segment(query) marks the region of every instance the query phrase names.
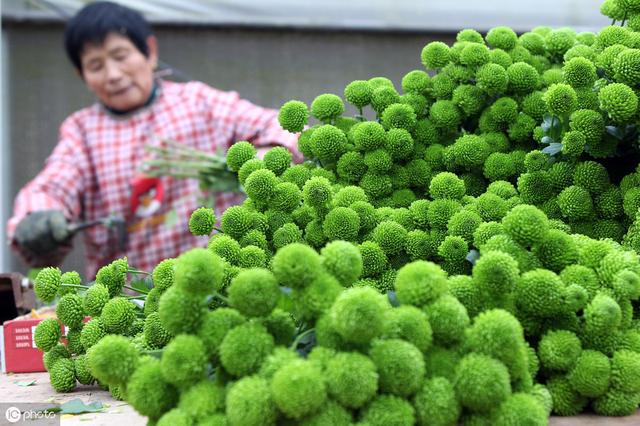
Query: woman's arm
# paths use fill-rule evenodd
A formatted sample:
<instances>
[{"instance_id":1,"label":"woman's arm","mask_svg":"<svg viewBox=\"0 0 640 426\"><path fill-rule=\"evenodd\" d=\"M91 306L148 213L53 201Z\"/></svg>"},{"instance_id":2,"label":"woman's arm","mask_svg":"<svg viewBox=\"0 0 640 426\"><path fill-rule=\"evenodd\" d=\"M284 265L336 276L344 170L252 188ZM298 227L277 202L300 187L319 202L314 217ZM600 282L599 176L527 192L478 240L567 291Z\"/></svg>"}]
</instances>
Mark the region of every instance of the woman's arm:
<instances>
[{"instance_id":1,"label":"woman's arm","mask_svg":"<svg viewBox=\"0 0 640 426\"><path fill-rule=\"evenodd\" d=\"M71 248L68 241L44 256L20 246L16 238L16 232L19 228L19 224L33 212L50 211L60 211L68 221L77 221L82 215L82 195L87 189L91 170L86 146L83 142L81 127L72 116L62 124L58 143L46 161L43 170L20 190L14 201L13 214L7 224L7 234L9 243L13 249L31 265L59 264ZM28 238L38 238L40 233L42 238L47 239L46 233L54 230L48 228L46 222ZM23 226L21 232L30 224L28 219ZM58 222L55 226L61 226Z\"/></svg>"}]
</instances>

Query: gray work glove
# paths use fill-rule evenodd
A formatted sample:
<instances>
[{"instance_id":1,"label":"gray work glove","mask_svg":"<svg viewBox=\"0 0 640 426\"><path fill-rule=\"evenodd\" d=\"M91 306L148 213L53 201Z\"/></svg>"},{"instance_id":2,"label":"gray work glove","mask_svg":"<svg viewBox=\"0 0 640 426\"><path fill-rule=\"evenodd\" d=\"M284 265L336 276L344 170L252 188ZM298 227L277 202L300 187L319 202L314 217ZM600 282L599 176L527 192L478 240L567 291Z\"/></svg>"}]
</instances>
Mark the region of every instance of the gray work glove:
<instances>
[{"instance_id":1,"label":"gray work glove","mask_svg":"<svg viewBox=\"0 0 640 426\"><path fill-rule=\"evenodd\" d=\"M70 240L71 234L68 229L68 223L63 213L58 210L42 210L31 213L21 220L17 226L14 237L16 243L25 251L35 256L42 256L54 252L60 245L68 245Z\"/></svg>"}]
</instances>

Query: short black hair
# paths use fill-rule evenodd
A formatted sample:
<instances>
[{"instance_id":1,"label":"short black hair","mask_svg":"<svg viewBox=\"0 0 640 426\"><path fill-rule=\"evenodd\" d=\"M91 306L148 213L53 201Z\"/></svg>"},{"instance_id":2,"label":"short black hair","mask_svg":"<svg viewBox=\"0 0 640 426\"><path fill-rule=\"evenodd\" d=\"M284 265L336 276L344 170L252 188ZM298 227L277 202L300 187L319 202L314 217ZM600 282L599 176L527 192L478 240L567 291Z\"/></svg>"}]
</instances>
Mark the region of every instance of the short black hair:
<instances>
[{"instance_id":1,"label":"short black hair","mask_svg":"<svg viewBox=\"0 0 640 426\"><path fill-rule=\"evenodd\" d=\"M102 44L109 33L116 33L129 38L139 51L148 57L149 51L147 39L152 33L150 25L139 12L119 4L105 1L91 3L84 7L73 17L68 21L65 31L64 40L66 52L73 65L82 72L81 54L87 43Z\"/></svg>"}]
</instances>

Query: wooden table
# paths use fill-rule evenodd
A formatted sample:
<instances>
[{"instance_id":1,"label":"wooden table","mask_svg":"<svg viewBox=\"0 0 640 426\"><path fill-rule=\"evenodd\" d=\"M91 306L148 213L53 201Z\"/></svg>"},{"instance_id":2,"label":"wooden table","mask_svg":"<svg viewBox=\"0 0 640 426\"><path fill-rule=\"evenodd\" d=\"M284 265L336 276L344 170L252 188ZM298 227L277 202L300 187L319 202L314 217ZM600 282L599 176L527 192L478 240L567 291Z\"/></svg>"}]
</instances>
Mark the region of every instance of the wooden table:
<instances>
[{"instance_id":1,"label":"wooden table","mask_svg":"<svg viewBox=\"0 0 640 426\"><path fill-rule=\"evenodd\" d=\"M79 385L74 392L64 394L56 393L50 385L48 373L29 373L25 374L0 374L0 402L49 402L62 403L78 397L84 402L88 403L96 400L108 405L103 412L61 416L62 425L72 425L85 426L89 425L110 426L115 424L130 426L145 426L147 422L145 417L141 416L129 405L122 401L114 400L109 393L96 386L89 386ZM640 426L640 409L635 415L626 417L604 417L593 415L583 415L571 417L552 416L549 423L552 426ZM36 380L35 386L19 386L15 382L29 381ZM0 413L0 419L4 421L4 413Z\"/></svg>"},{"instance_id":2,"label":"wooden table","mask_svg":"<svg viewBox=\"0 0 640 426\"><path fill-rule=\"evenodd\" d=\"M73 415L62 415L61 420L61 425L104 426L111 426L115 424L125 426L145 426L147 422L146 418L140 415L129 405L123 401L118 401L112 398L109 392L103 390L96 386L79 385L72 393L56 393L50 385L48 373L25 373L23 374L0 374L0 403L11 402L63 403L79 397L85 404L95 401L101 401L105 407L102 412ZM29 386L19 386L15 382L29 382L36 379L36 384ZM5 424L5 414L3 411L0 415L0 424ZM34 426L40 423L34 422Z\"/></svg>"}]
</instances>

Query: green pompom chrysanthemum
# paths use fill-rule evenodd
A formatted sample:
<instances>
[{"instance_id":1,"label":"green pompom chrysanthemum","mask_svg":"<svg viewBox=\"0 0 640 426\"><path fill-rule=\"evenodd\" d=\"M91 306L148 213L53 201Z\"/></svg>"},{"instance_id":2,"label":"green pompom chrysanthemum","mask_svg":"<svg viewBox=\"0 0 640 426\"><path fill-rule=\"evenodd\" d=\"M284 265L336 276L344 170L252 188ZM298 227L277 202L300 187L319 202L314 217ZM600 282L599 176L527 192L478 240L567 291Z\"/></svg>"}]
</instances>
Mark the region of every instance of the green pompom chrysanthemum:
<instances>
[{"instance_id":1,"label":"green pompom chrysanthemum","mask_svg":"<svg viewBox=\"0 0 640 426\"><path fill-rule=\"evenodd\" d=\"M329 311L330 317L334 328L346 341L358 344L366 344L382 333L384 322L384 313L390 307L384 297L375 290L367 287L355 287L344 291L338 297Z\"/></svg>"},{"instance_id":2,"label":"green pompom chrysanthemum","mask_svg":"<svg viewBox=\"0 0 640 426\"><path fill-rule=\"evenodd\" d=\"M328 361L327 366L326 373L327 392L335 399L344 406L356 409L361 407L374 396L378 388L378 374L374 363L367 356L354 352L352 353L340 353Z\"/></svg>"},{"instance_id":3,"label":"green pompom chrysanthemum","mask_svg":"<svg viewBox=\"0 0 640 426\"><path fill-rule=\"evenodd\" d=\"M454 383L455 390L461 405L477 413L487 413L507 399L511 390L508 371L504 364L488 356L475 353L471 353L463 358L456 368Z\"/></svg>"},{"instance_id":4,"label":"green pompom chrysanthemum","mask_svg":"<svg viewBox=\"0 0 640 426\"><path fill-rule=\"evenodd\" d=\"M362 108L367 105L371 102L371 97L373 92L373 88L368 81L364 80L357 80L350 83L345 87L344 92L344 96L347 101L352 104L359 108Z\"/></svg>"},{"instance_id":5,"label":"green pompom chrysanthemum","mask_svg":"<svg viewBox=\"0 0 640 426\"><path fill-rule=\"evenodd\" d=\"M434 301L447 291L447 277L445 272L435 263L424 261L416 261L402 267L398 272L395 285L395 290L399 301L403 304L409 304L420 307Z\"/></svg>"},{"instance_id":6,"label":"green pompom chrysanthemum","mask_svg":"<svg viewBox=\"0 0 640 426\"><path fill-rule=\"evenodd\" d=\"M85 316L82 299L76 294L65 294L60 300L56 308L56 314L58 318L62 323L71 328L78 328Z\"/></svg>"},{"instance_id":7,"label":"green pompom chrysanthemum","mask_svg":"<svg viewBox=\"0 0 640 426\"><path fill-rule=\"evenodd\" d=\"M513 49L516 45L518 38L515 32L511 28L503 26L495 27L490 29L486 36L486 40L493 48L497 48L505 50L509 50Z\"/></svg>"},{"instance_id":8,"label":"green pompom chrysanthemum","mask_svg":"<svg viewBox=\"0 0 640 426\"><path fill-rule=\"evenodd\" d=\"M293 156L291 152L287 148L279 146L281 147L275 147L266 152L263 159L265 167L271 171L278 176L282 175L284 171L288 169L291 164Z\"/></svg>"},{"instance_id":9,"label":"green pompom chrysanthemum","mask_svg":"<svg viewBox=\"0 0 640 426\"><path fill-rule=\"evenodd\" d=\"M159 360L147 358L132 375L127 386L127 400L140 414L145 415L153 419L159 418L165 413L175 406L178 400L178 393L177 389L163 378L161 364Z\"/></svg>"},{"instance_id":10,"label":"green pompom chrysanthemum","mask_svg":"<svg viewBox=\"0 0 640 426\"><path fill-rule=\"evenodd\" d=\"M265 327L257 323L246 323L232 328L226 335L222 341L219 348L220 361L225 370L231 374L240 377L256 373L268 355L273 351L275 343L272 336Z\"/></svg>"},{"instance_id":11,"label":"green pompom chrysanthemum","mask_svg":"<svg viewBox=\"0 0 640 426\"><path fill-rule=\"evenodd\" d=\"M287 102L279 109L278 120L282 128L292 133L296 133L302 131L305 125L307 124L309 116L309 112L305 103L297 100L292 100Z\"/></svg>"},{"instance_id":12,"label":"green pompom chrysanthemum","mask_svg":"<svg viewBox=\"0 0 640 426\"><path fill-rule=\"evenodd\" d=\"M600 106L609 116L615 122L621 124L629 122L636 114L638 106L638 98L634 91L627 85L620 83L612 83L601 89L598 95Z\"/></svg>"},{"instance_id":13,"label":"green pompom chrysanthemum","mask_svg":"<svg viewBox=\"0 0 640 426\"><path fill-rule=\"evenodd\" d=\"M160 364L162 375L166 381L180 388L185 389L194 384L205 377L205 370L207 357L203 343L198 337L191 335L177 335L164 349Z\"/></svg>"},{"instance_id":14,"label":"green pompom chrysanthemum","mask_svg":"<svg viewBox=\"0 0 640 426\"><path fill-rule=\"evenodd\" d=\"M288 416L295 419L299 419L314 412L323 405L327 398L325 381L321 370L317 368L315 364L311 362L303 360L296 360L280 368L274 375L271 382L270 388L273 399L278 408Z\"/></svg>"},{"instance_id":15,"label":"green pompom chrysanthemum","mask_svg":"<svg viewBox=\"0 0 640 426\"><path fill-rule=\"evenodd\" d=\"M59 290L61 282L61 273L60 269L53 267L48 267L40 270L35 279L35 286L34 290L38 298L44 302L52 302Z\"/></svg>"},{"instance_id":16,"label":"green pompom chrysanthemum","mask_svg":"<svg viewBox=\"0 0 640 426\"><path fill-rule=\"evenodd\" d=\"M226 415L229 423L233 425L255 426L270 425L275 424L278 413L270 390L269 383L266 379L255 376L243 378L234 383L227 392L226 403Z\"/></svg>"},{"instance_id":17,"label":"green pompom chrysanthemum","mask_svg":"<svg viewBox=\"0 0 640 426\"><path fill-rule=\"evenodd\" d=\"M137 367L139 362L139 356L137 350L127 338L117 335L108 335L103 338L90 349L87 353L91 373L100 381L107 384L125 384Z\"/></svg>"},{"instance_id":18,"label":"green pompom chrysanthemum","mask_svg":"<svg viewBox=\"0 0 640 426\"><path fill-rule=\"evenodd\" d=\"M362 420L364 424L372 426L400 425L407 426L415 424L415 411L411 404L406 399L392 395L385 395L384 394L376 397L366 408L362 413Z\"/></svg>"},{"instance_id":19,"label":"green pompom chrysanthemum","mask_svg":"<svg viewBox=\"0 0 640 426\"><path fill-rule=\"evenodd\" d=\"M188 226L191 233L196 236L209 235L213 230L216 220L215 214L212 208L201 207L195 210L194 210L190 217Z\"/></svg>"},{"instance_id":20,"label":"green pompom chrysanthemum","mask_svg":"<svg viewBox=\"0 0 640 426\"><path fill-rule=\"evenodd\" d=\"M135 305L130 301L121 297L117 297L108 301L103 308L100 318L105 329L108 333L123 334L131 325L135 319Z\"/></svg>"},{"instance_id":21,"label":"green pompom chrysanthemum","mask_svg":"<svg viewBox=\"0 0 640 426\"><path fill-rule=\"evenodd\" d=\"M103 308L110 298L108 288L101 284L95 284L90 287L86 291L83 303L84 308L88 315L93 317L100 316Z\"/></svg>"},{"instance_id":22,"label":"green pompom chrysanthemum","mask_svg":"<svg viewBox=\"0 0 640 426\"><path fill-rule=\"evenodd\" d=\"M244 163L254 158L256 154L256 150L254 146L249 142L245 141L241 141L235 143L228 149L226 158L227 166L230 170L236 172L240 170Z\"/></svg>"},{"instance_id":23,"label":"green pompom chrysanthemum","mask_svg":"<svg viewBox=\"0 0 640 426\"><path fill-rule=\"evenodd\" d=\"M315 98L311 105L311 113L314 117L323 122L327 122L340 116L341 116L344 111L344 105L341 99L337 96L333 94L322 94Z\"/></svg>"},{"instance_id":24,"label":"green pompom chrysanthemum","mask_svg":"<svg viewBox=\"0 0 640 426\"><path fill-rule=\"evenodd\" d=\"M60 325L56 319L50 318L42 321L37 325L34 334L34 340L36 347L44 352L46 352L50 350L57 344L61 337L61 329Z\"/></svg>"},{"instance_id":25,"label":"green pompom chrysanthemum","mask_svg":"<svg viewBox=\"0 0 640 426\"><path fill-rule=\"evenodd\" d=\"M203 248L195 248L184 253L177 258L174 263L175 286L185 291L200 295L212 293L221 289L224 267L222 259L211 251Z\"/></svg>"},{"instance_id":26,"label":"green pompom chrysanthemum","mask_svg":"<svg viewBox=\"0 0 640 426\"><path fill-rule=\"evenodd\" d=\"M440 69L450 62L450 50L448 46L441 42L431 42L424 47L421 54L422 62L425 68L433 70Z\"/></svg>"},{"instance_id":27,"label":"green pompom chrysanthemum","mask_svg":"<svg viewBox=\"0 0 640 426\"><path fill-rule=\"evenodd\" d=\"M397 339L388 339L386 340L378 340L373 343L369 353L371 359L378 369L380 391L403 397L408 397L416 393L419 389L424 379L425 371L425 365L422 353L412 343Z\"/></svg>"},{"instance_id":28,"label":"green pompom chrysanthemum","mask_svg":"<svg viewBox=\"0 0 640 426\"><path fill-rule=\"evenodd\" d=\"M280 290L277 282L273 274L269 271L265 269L256 268L241 271L231 282L231 284L227 291L230 305L246 316L253 317L268 316L274 308L280 295Z\"/></svg>"},{"instance_id":29,"label":"green pompom chrysanthemum","mask_svg":"<svg viewBox=\"0 0 640 426\"><path fill-rule=\"evenodd\" d=\"M55 363L50 370L50 381L51 385L56 392L70 392L76 387L75 366L73 360L66 358L62 358Z\"/></svg>"},{"instance_id":30,"label":"green pompom chrysanthemum","mask_svg":"<svg viewBox=\"0 0 640 426\"><path fill-rule=\"evenodd\" d=\"M544 94L544 98L548 108L551 113L560 116L572 113L577 108L577 96L575 91L570 85L560 83L551 85Z\"/></svg>"},{"instance_id":31,"label":"green pompom chrysanthemum","mask_svg":"<svg viewBox=\"0 0 640 426\"><path fill-rule=\"evenodd\" d=\"M563 68L563 73L565 81L574 88L587 87L591 87L598 77L596 73L596 68L592 61L581 57L576 57L566 62Z\"/></svg>"}]
</instances>

